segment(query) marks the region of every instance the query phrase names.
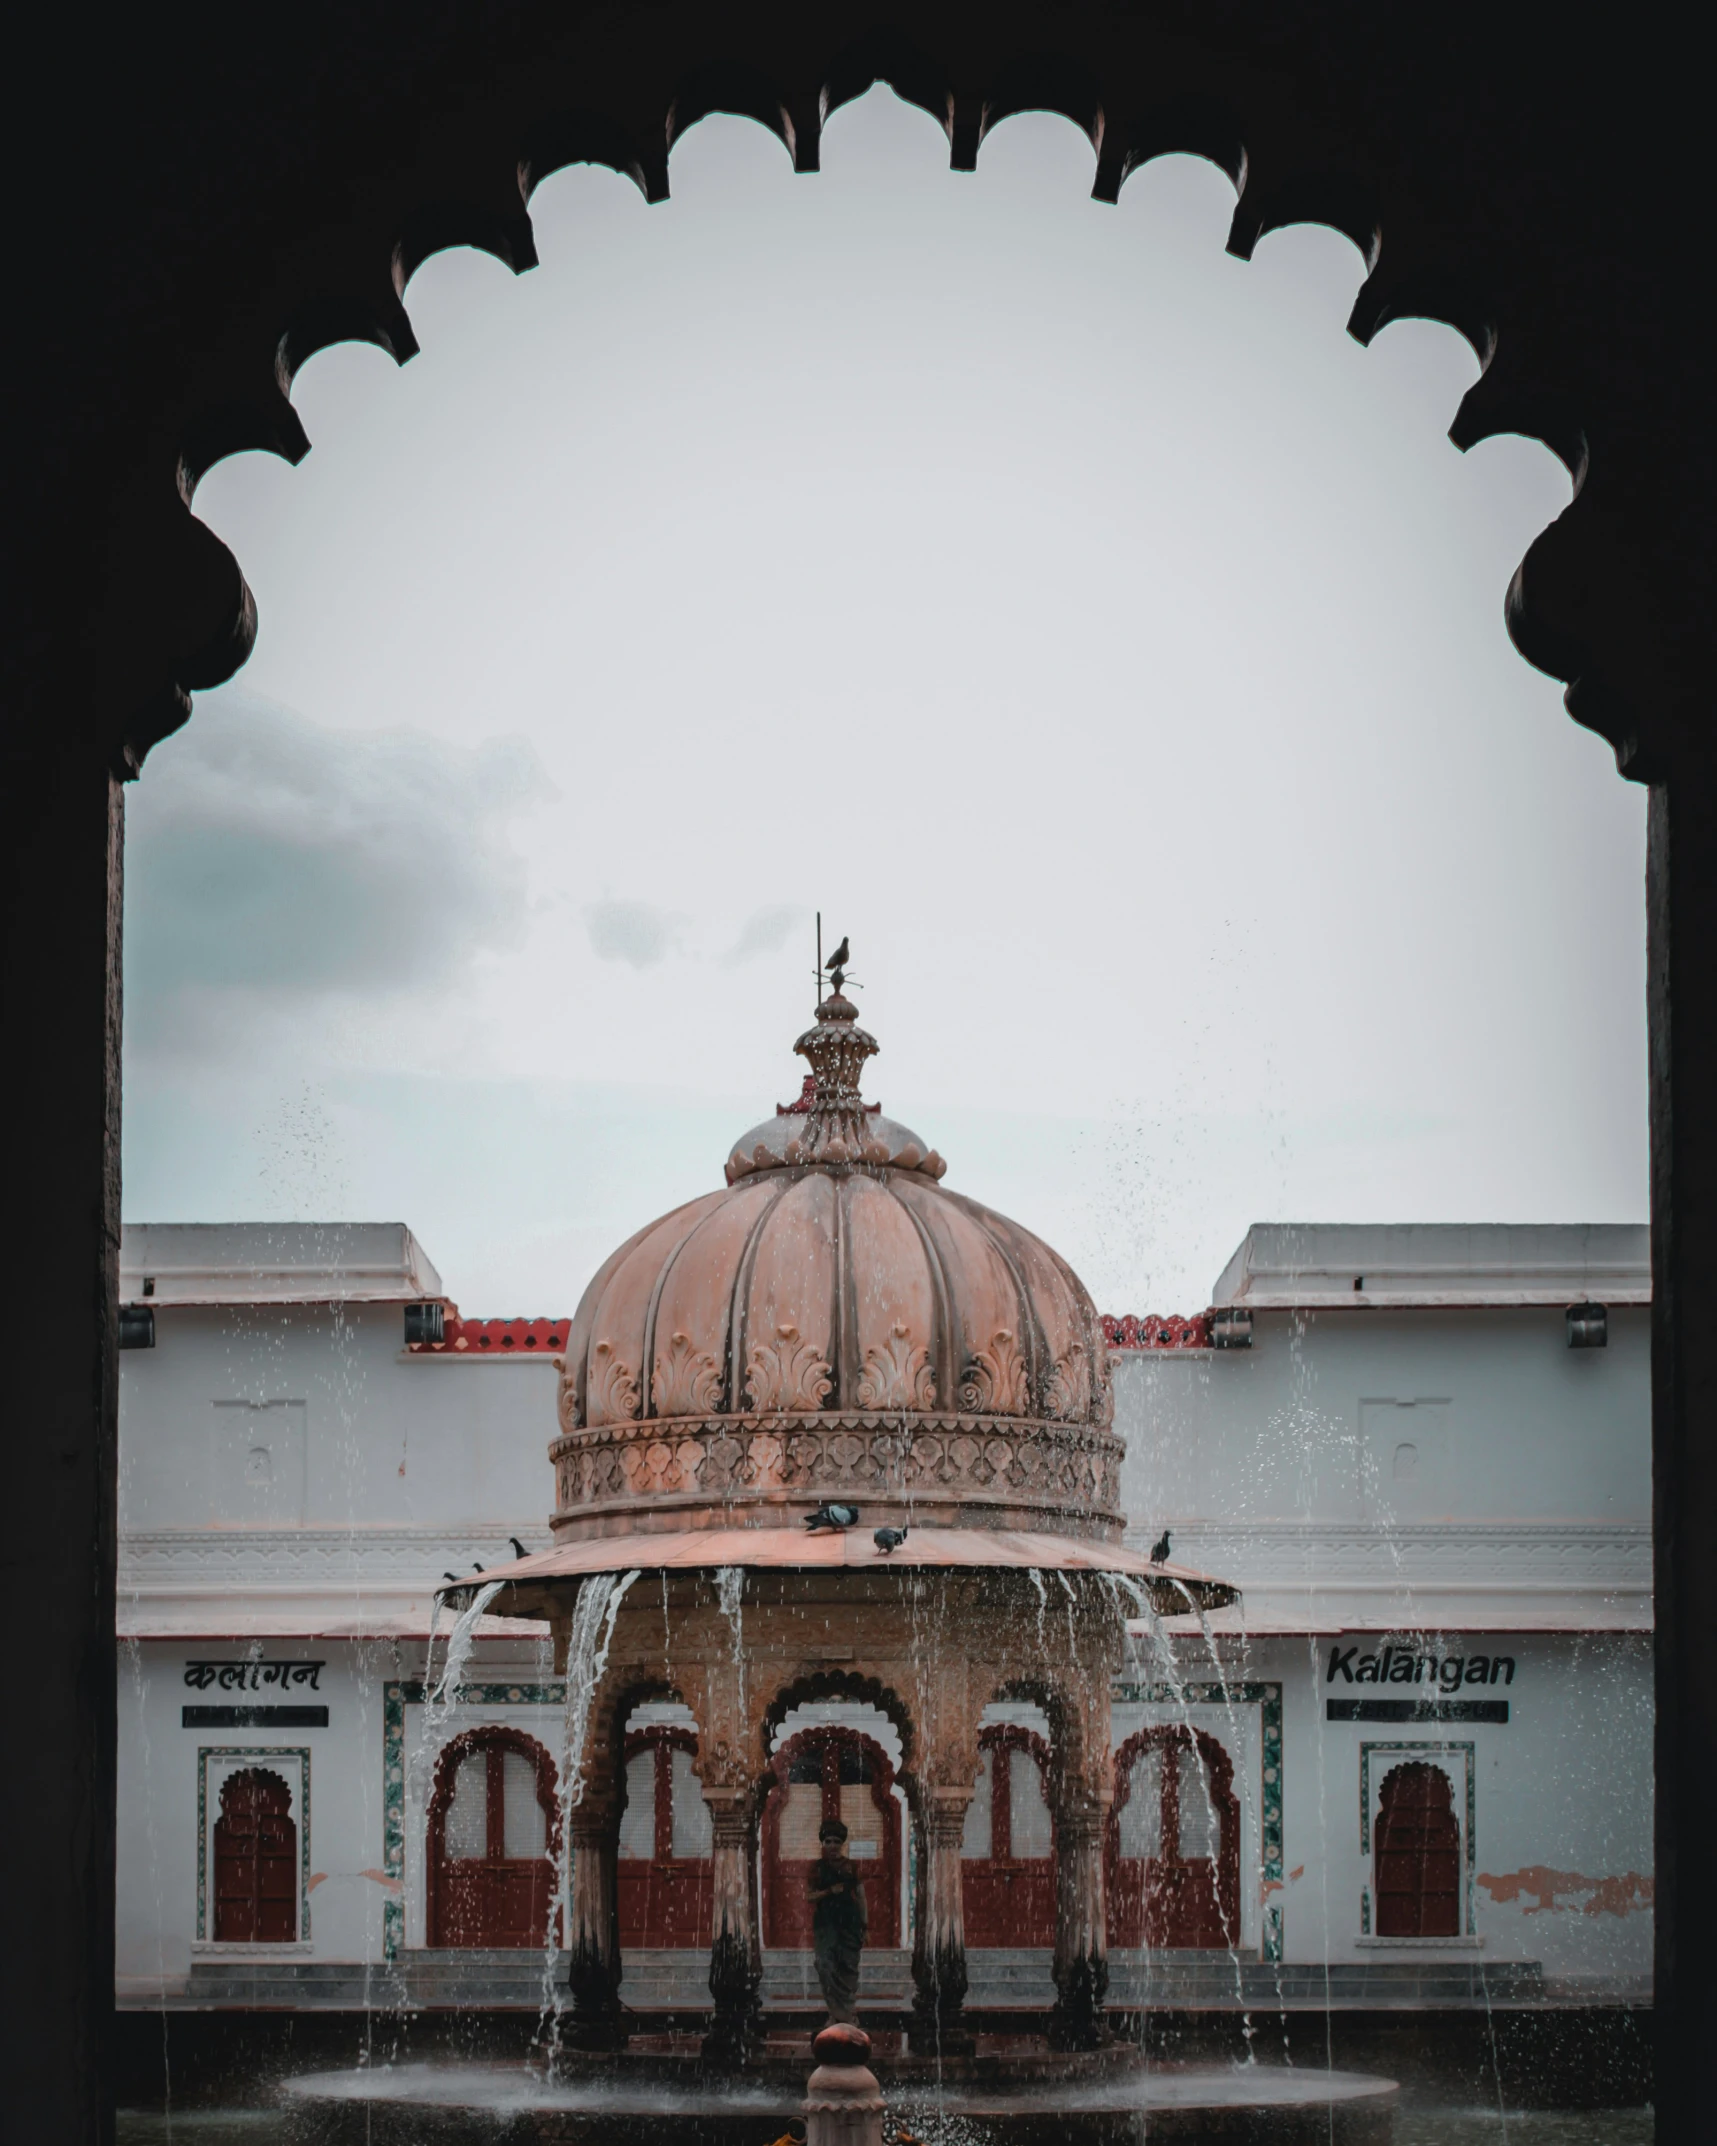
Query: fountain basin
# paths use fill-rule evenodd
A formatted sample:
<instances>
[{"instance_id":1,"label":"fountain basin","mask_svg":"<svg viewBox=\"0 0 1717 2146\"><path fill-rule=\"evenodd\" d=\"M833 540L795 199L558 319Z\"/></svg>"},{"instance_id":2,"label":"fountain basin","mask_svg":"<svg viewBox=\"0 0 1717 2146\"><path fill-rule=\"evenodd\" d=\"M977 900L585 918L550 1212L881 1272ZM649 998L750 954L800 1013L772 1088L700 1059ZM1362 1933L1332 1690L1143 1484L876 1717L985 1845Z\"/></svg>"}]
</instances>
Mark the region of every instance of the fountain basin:
<instances>
[{"instance_id":1,"label":"fountain basin","mask_svg":"<svg viewBox=\"0 0 1717 2146\"><path fill-rule=\"evenodd\" d=\"M1072 2060L1020 2041L946 2068L939 2086L929 2064L904 2065L880 2048L872 2059L889 2106L889 2127L902 2126L928 2146L1060 2146L1107 2146L1141 2138L1270 2142L1270 2146L1386 2146L1393 2136L1396 2084L1378 2076L1267 2065L1147 2065L1136 2050L1098 2053L1099 2062ZM792 2126L800 2131L808 2048L797 2039L770 2047L756 2075L739 2081L706 2082L664 2050L544 2078L517 2065L425 2062L301 2075L285 2088L294 2113L293 2133L313 2146L588 2146L773 2146Z\"/></svg>"}]
</instances>

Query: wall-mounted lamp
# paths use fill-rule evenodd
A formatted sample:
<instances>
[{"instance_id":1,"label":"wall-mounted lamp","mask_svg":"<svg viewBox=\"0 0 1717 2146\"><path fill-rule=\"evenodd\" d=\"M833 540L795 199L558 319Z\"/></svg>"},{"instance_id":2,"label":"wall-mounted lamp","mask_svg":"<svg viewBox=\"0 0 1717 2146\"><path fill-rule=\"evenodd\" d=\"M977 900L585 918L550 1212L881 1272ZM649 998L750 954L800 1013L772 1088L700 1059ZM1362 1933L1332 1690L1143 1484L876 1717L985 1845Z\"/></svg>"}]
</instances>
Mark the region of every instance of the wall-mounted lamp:
<instances>
[{"instance_id":1,"label":"wall-mounted lamp","mask_svg":"<svg viewBox=\"0 0 1717 2146\"><path fill-rule=\"evenodd\" d=\"M1601 1303L1583 1302L1569 1306L1566 1312L1567 1344L1572 1349L1602 1348L1607 1346L1607 1307Z\"/></svg>"},{"instance_id":2,"label":"wall-mounted lamp","mask_svg":"<svg viewBox=\"0 0 1717 2146\"><path fill-rule=\"evenodd\" d=\"M118 1346L121 1350L150 1349L156 1346L154 1310L150 1305L135 1304L121 1304L118 1314Z\"/></svg>"},{"instance_id":3,"label":"wall-mounted lamp","mask_svg":"<svg viewBox=\"0 0 1717 2146\"><path fill-rule=\"evenodd\" d=\"M407 1303L404 1308L404 1338L406 1345L442 1344L445 1336L445 1306L439 1301Z\"/></svg>"},{"instance_id":4,"label":"wall-mounted lamp","mask_svg":"<svg viewBox=\"0 0 1717 2146\"><path fill-rule=\"evenodd\" d=\"M1253 1317L1250 1309L1243 1307L1225 1307L1214 1309L1210 1316L1210 1327L1212 1346L1218 1349L1249 1348L1253 1343Z\"/></svg>"}]
</instances>

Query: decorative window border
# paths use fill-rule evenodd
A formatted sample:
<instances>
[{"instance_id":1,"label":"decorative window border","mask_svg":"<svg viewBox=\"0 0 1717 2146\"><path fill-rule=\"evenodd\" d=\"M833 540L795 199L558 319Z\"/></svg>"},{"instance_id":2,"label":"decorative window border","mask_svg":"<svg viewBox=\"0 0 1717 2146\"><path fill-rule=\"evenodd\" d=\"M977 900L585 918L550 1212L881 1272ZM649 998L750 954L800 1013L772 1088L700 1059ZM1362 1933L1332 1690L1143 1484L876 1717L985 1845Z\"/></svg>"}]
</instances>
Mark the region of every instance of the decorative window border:
<instances>
[{"instance_id":1,"label":"decorative window border","mask_svg":"<svg viewBox=\"0 0 1717 2146\"><path fill-rule=\"evenodd\" d=\"M1284 1794L1283 1685L1278 1682L1246 1682L1235 1684L1199 1681L1176 1687L1164 1683L1115 1683L1111 1698L1118 1704L1236 1706L1257 1706L1260 1711L1262 1796L1260 1814L1260 1869L1266 1904L1262 1918L1261 1953L1266 1964L1282 1962L1284 1935L1282 1908L1271 1896L1283 1886L1283 1822Z\"/></svg>"},{"instance_id":2,"label":"decorative window border","mask_svg":"<svg viewBox=\"0 0 1717 2146\"><path fill-rule=\"evenodd\" d=\"M383 1689L383 1871L390 1884L383 1911L383 1962L393 1966L405 1948L405 1798L406 1782L405 1717L407 1706L424 1704L428 1693L423 1679L386 1681ZM459 1686L453 1703L483 1706L519 1705L565 1706L565 1682L543 1683L486 1682Z\"/></svg>"},{"instance_id":3,"label":"decorative window border","mask_svg":"<svg viewBox=\"0 0 1717 2146\"><path fill-rule=\"evenodd\" d=\"M208 1943L209 1824L208 1807L209 1771L211 1761L268 1761L286 1771L283 1761L298 1761L298 1828L300 1871L296 1948L308 1945L311 1938L310 1890L311 1856L311 1752L309 1747L198 1747L197 1751L197 1835L196 1942ZM262 1944L243 1948L248 1952L264 1953L275 1948Z\"/></svg>"},{"instance_id":4,"label":"decorative window border","mask_svg":"<svg viewBox=\"0 0 1717 2146\"><path fill-rule=\"evenodd\" d=\"M1373 1754L1393 1759L1403 1756L1459 1757L1464 1768L1464 1935L1471 1937L1476 1931L1476 1746L1474 1740L1360 1743L1359 1791L1360 1807L1360 1848L1368 1866L1368 1881L1362 1891L1361 1913L1362 1935L1371 1934L1370 1861L1372 1851L1371 1830L1371 1786Z\"/></svg>"}]
</instances>

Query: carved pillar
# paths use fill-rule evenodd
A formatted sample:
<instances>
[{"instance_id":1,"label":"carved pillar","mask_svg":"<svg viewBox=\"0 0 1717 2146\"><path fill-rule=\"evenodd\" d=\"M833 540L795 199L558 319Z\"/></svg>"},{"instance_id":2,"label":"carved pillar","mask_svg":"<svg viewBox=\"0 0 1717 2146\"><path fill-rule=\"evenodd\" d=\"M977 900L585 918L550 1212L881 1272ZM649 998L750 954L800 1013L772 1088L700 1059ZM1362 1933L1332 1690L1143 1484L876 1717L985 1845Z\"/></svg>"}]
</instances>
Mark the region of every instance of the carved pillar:
<instances>
[{"instance_id":1,"label":"carved pillar","mask_svg":"<svg viewBox=\"0 0 1717 2146\"><path fill-rule=\"evenodd\" d=\"M967 1785L922 1787L917 1832L919 1855L919 1895L913 1961L915 1992L909 2042L914 2052L933 2055L970 2053L975 2043L963 2017L968 1984L963 1912L962 1838L973 1787Z\"/></svg>"},{"instance_id":2,"label":"carved pillar","mask_svg":"<svg viewBox=\"0 0 1717 2146\"><path fill-rule=\"evenodd\" d=\"M586 1801L574 1806L570 1816L572 1871L568 1944L572 2014L566 2037L570 2047L599 2050L623 2047L628 2037L619 1995L622 1967L618 1935L616 1872L619 1815L614 1807Z\"/></svg>"},{"instance_id":3,"label":"carved pillar","mask_svg":"<svg viewBox=\"0 0 1717 2146\"><path fill-rule=\"evenodd\" d=\"M1104 2009L1108 1980L1103 1850L1106 1810L1105 1801L1077 1790L1063 1798L1056 1816L1056 1933L1053 1974L1057 1995L1050 2022L1050 2041L1058 2049L1091 2049L1109 2040Z\"/></svg>"},{"instance_id":4,"label":"carved pillar","mask_svg":"<svg viewBox=\"0 0 1717 2146\"><path fill-rule=\"evenodd\" d=\"M750 1794L742 1788L705 1783L704 1798L711 1815L713 1919L709 1982L715 2013L702 2047L705 2062L727 2070L747 2063L761 2044L761 1951L757 1929L753 1809Z\"/></svg>"}]
</instances>

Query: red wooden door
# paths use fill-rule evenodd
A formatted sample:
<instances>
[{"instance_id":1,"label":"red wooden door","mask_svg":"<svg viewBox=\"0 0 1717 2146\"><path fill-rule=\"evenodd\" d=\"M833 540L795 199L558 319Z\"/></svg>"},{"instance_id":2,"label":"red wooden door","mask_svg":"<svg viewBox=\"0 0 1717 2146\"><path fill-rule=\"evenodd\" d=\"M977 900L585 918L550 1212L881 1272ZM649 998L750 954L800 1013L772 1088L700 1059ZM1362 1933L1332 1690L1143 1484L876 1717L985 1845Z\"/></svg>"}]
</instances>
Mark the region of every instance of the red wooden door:
<instances>
[{"instance_id":1,"label":"red wooden door","mask_svg":"<svg viewBox=\"0 0 1717 2146\"><path fill-rule=\"evenodd\" d=\"M626 1805L621 1818L617 1872L618 1912L621 1948L656 1947L708 1949L714 1931L710 1821L692 1765L696 1739L686 1730L657 1727L626 1737Z\"/></svg>"},{"instance_id":2,"label":"red wooden door","mask_svg":"<svg viewBox=\"0 0 1717 2146\"><path fill-rule=\"evenodd\" d=\"M455 1738L440 1756L428 1822L428 1941L432 1946L531 1947L543 1945L555 1889L554 1843L557 1836L553 1765L545 1749L520 1731L489 1727Z\"/></svg>"},{"instance_id":3,"label":"red wooden door","mask_svg":"<svg viewBox=\"0 0 1717 2146\"><path fill-rule=\"evenodd\" d=\"M218 1942L292 1942L297 1936L298 1848L295 1822L290 1815L290 1792L283 1778L269 1770L254 1768L228 1776L220 1790L221 1813L214 1826L215 1884L214 1936Z\"/></svg>"},{"instance_id":4,"label":"red wooden door","mask_svg":"<svg viewBox=\"0 0 1717 2146\"><path fill-rule=\"evenodd\" d=\"M970 1811L962 1851L962 1893L967 1943L973 1947L1051 1947L1055 1939L1055 1875L1053 1823L1046 1793L1050 1753L1043 1739L1024 1727L1009 1725L985 1729L979 1738L984 1770Z\"/></svg>"},{"instance_id":5,"label":"red wooden door","mask_svg":"<svg viewBox=\"0 0 1717 2146\"><path fill-rule=\"evenodd\" d=\"M1116 1757L1116 1785L1106 1844L1106 1883L1109 1942L1114 1945L1177 1949L1230 1949L1239 1943L1239 1807L1232 1783L1232 1762L1217 1740L1204 1732L1173 1724L1146 1729L1128 1740Z\"/></svg>"},{"instance_id":6,"label":"red wooden door","mask_svg":"<svg viewBox=\"0 0 1717 2146\"><path fill-rule=\"evenodd\" d=\"M895 1946L900 1942L900 1808L892 1792L892 1766L880 1746L856 1731L834 1726L807 1730L786 1743L773 1759L774 1782L765 1805L762 1832L764 1943L774 1947L809 1949L812 1942L811 1907L808 1896L809 1865L821 1854L817 1831L826 1818L839 1818L849 1829L845 1853L857 1863L864 1882L870 1946Z\"/></svg>"},{"instance_id":7,"label":"red wooden door","mask_svg":"<svg viewBox=\"0 0 1717 2146\"><path fill-rule=\"evenodd\" d=\"M1409 1762L1393 1768L1383 1779L1375 1831L1376 1935L1388 1937L1458 1936L1460 1932L1459 1881L1460 1841L1449 1776L1439 1767L1425 1762Z\"/></svg>"}]
</instances>

